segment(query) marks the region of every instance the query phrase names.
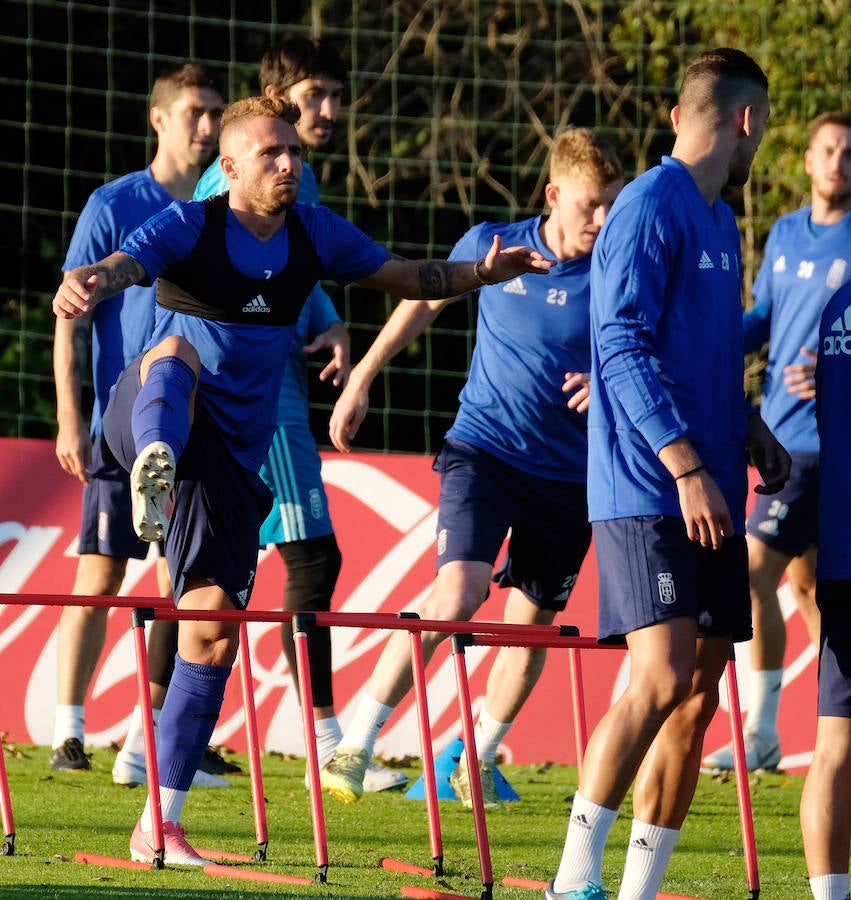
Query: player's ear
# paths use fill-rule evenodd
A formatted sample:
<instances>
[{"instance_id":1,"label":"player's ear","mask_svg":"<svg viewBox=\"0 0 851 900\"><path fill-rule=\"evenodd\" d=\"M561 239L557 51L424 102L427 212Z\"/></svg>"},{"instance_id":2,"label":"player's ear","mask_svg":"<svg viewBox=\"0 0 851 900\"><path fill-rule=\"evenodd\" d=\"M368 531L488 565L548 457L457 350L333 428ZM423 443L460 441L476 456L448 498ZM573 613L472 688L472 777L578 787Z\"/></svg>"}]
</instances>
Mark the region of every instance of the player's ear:
<instances>
[{"instance_id":1,"label":"player's ear","mask_svg":"<svg viewBox=\"0 0 851 900\"><path fill-rule=\"evenodd\" d=\"M753 128L754 107L749 105L738 113L740 120L740 127L742 134L748 136L752 134Z\"/></svg>"},{"instance_id":2,"label":"player's ear","mask_svg":"<svg viewBox=\"0 0 851 900\"><path fill-rule=\"evenodd\" d=\"M152 127L155 133L159 134L163 128L164 110L160 107L154 106L149 109L149 119Z\"/></svg>"},{"instance_id":3,"label":"player's ear","mask_svg":"<svg viewBox=\"0 0 851 900\"><path fill-rule=\"evenodd\" d=\"M233 158L221 155L220 158L220 165L225 176L230 180L236 180L238 176L237 170Z\"/></svg>"},{"instance_id":4,"label":"player's ear","mask_svg":"<svg viewBox=\"0 0 851 900\"><path fill-rule=\"evenodd\" d=\"M557 186L551 182L548 182L545 187L545 200L550 209L556 209L558 205L559 194L559 190Z\"/></svg>"}]
</instances>

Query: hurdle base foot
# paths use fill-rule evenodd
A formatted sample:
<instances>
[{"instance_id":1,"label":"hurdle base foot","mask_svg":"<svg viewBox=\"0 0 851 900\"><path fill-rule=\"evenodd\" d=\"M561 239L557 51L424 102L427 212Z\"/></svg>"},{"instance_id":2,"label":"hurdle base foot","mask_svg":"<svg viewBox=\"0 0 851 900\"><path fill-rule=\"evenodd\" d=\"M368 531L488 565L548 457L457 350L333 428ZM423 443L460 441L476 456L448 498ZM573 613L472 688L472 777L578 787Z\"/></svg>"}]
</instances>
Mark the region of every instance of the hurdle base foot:
<instances>
[{"instance_id":1,"label":"hurdle base foot","mask_svg":"<svg viewBox=\"0 0 851 900\"><path fill-rule=\"evenodd\" d=\"M327 865L321 867L314 876L313 883L316 884L327 884Z\"/></svg>"},{"instance_id":2,"label":"hurdle base foot","mask_svg":"<svg viewBox=\"0 0 851 900\"><path fill-rule=\"evenodd\" d=\"M15 833L7 835L5 840L0 848L0 856L13 856L15 848Z\"/></svg>"},{"instance_id":3,"label":"hurdle base foot","mask_svg":"<svg viewBox=\"0 0 851 900\"><path fill-rule=\"evenodd\" d=\"M256 861L265 861L267 858L267 852L268 842L263 842L258 844L258 848L253 855L253 859Z\"/></svg>"}]
</instances>

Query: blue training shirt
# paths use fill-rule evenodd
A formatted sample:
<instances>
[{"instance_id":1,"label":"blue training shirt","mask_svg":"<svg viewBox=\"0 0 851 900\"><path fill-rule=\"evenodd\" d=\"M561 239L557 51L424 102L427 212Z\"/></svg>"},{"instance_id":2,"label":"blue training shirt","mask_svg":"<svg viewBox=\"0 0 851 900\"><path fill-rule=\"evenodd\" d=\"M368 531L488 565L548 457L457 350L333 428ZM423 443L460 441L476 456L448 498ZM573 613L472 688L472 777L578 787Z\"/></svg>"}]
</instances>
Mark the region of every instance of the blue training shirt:
<instances>
[{"instance_id":1,"label":"blue training shirt","mask_svg":"<svg viewBox=\"0 0 851 900\"><path fill-rule=\"evenodd\" d=\"M584 483L586 476L587 442L585 416L567 408L567 396L561 390L566 371L590 371L590 341L588 313L590 254L556 264L545 277L528 273L504 284L482 286L480 290L475 348L467 381L460 394L460 408L447 436L464 440L531 474L557 480ZM453 248L450 260L473 259L485 256L496 233L502 236L503 246L524 245L534 247L550 260L554 256L540 236L541 216L513 224L483 223L468 231Z\"/></svg>"},{"instance_id":2,"label":"blue training shirt","mask_svg":"<svg viewBox=\"0 0 851 900\"><path fill-rule=\"evenodd\" d=\"M753 288L755 306L744 315L745 352L753 352L769 341L769 353L764 382L761 412L764 421L788 451L819 452L819 442L815 416L815 399L803 400L797 395L789 393L783 379L783 367L807 360L799 354L801 346L816 351L821 313L833 293L851 277L848 261L851 256L851 214L847 214L835 225L814 230L810 222L811 205L778 219L769 234L763 262Z\"/></svg>"},{"instance_id":3,"label":"blue training shirt","mask_svg":"<svg viewBox=\"0 0 851 900\"><path fill-rule=\"evenodd\" d=\"M150 348L169 335L181 335L197 348L203 365L197 403L206 409L225 437L237 460L253 471L258 471L268 450L274 428L278 395L294 327L224 323L158 307ZM326 208L295 204L295 208L323 265L323 276L345 284L372 275L389 257L387 250L374 244L363 232ZM151 282L188 257L198 240L205 220L204 202L175 202L132 234L119 249L139 261ZM266 241L261 241L228 210L226 222L226 246L232 263L241 273L254 278L268 278L280 273L288 259L288 238L284 227Z\"/></svg>"},{"instance_id":4,"label":"blue training shirt","mask_svg":"<svg viewBox=\"0 0 851 900\"><path fill-rule=\"evenodd\" d=\"M62 269L66 271L96 262L113 253L136 228L172 202L172 197L155 180L149 168L125 175L96 189L90 196L77 222ZM110 390L120 374L145 346L153 330L155 303L155 288L136 285L100 303L92 313L92 362L94 397L90 428L93 435L102 433L102 414L108 402Z\"/></svg>"},{"instance_id":5,"label":"blue training shirt","mask_svg":"<svg viewBox=\"0 0 851 900\"><path fill-rule=\"evenodd\" d=\"M817 421L820 438L820 471L818 506L818 542L817 577L834 580L851 580L851 518L848 513L851 508L851 419L848 414L851 391L851 283L846 282L827 304L821 317L819 339L819 357L816 372L817 389L816 402Z\"/></svg>"},{"instance_id":6,"label":"blue training shirt","mask_svg":"<svg viewBox=\"0 0 851 900\"><path fill-rule=\"evenodd\" d=\"M331 299L318 284L311 292L300 315L293 334L286 369L278 399L276 419L276 424L292 427L298 425L309 429L307 354L303 352L303 347L329 328L331 324L342 321ZM194 194L195 201L228 191L228 181L220 165L219 156L200 178ZM304 161L297 198L298 202L315 206L319 204L319 189L315 175L308 163Z\"/></svg>"},{"instance_id":7,"label":"blue training shirt","mask_svg":"<svg viewBox=\"0 0 851 900\"><path fill-rule=\"evenodd\" d=\"M588 489L590 519L599 520L645 515L682 516L674 480L656 455L666 445L683 435L689 439L725 497L737 532L743 532L747 478L746 442L749 407L745 400L741 300L740 238L732 208L719 199L710 208L685 166L669 156L661 164L634 180L617 197L592 253L591 292L592 377L589 416Z\"/></svg>"}]
</instances>

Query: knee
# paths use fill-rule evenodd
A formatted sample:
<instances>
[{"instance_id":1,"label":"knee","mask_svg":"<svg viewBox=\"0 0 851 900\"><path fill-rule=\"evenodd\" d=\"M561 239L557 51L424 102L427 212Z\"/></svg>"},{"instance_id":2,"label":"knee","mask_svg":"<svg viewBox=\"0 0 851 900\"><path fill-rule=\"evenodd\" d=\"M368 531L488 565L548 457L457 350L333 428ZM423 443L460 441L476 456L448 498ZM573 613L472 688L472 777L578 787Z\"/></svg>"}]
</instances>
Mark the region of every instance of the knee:
<instances>
[{"instance_id":1,"label":"knee","mask_svg":"<svg viewBox=\"0 0 851 900\"><path fill-rule=\"evenodd\" d=\"M333 533L325 538L288 545L282 545L281 550L287 570L287 583L285 591L284 610L307 612L325 612L331 609L331 600L342 564L342 557Z\"/></svg>"},{"instance_id":2,"label":"knee","mask_svg":"<svg viewBox=\"0 0 851 900\"><path fill-rule=\"evenodd\" d=\"M689 697L685 705L688 714L698 731L703 732L708 728L719 706L719 693L717 684L710 687L698 689Z\"/></svg>"},{"instance_id":3,"label":"knee","mask_svg":"<svg viewBox=\"0 0 851 900\"><path fill-rule=\"evenodd\" d=\"M685 666L669 666L646 673L645 677L630 678L630 688L639 696L643 696L653 709L657 710L664 716L668 715L688 698L692 688L693 669Z\"/></svg>"},{"instance_id":4,"label":"knee","mask_svg":"<svg viewBox=\"0 0 851 900\"><path fill-rule=\"evenodd\" d=\"M230 623L204 622L196 622L186 620L181 622L178 635L178 652L181 658L187 662L224 667L232 666L235 660L238 648L238 626Z\"/></svg>"},{"instance_id":5,"label":"knee","mask_svg":"<svg viewBox=\"0 0 851 900\"><path fill-rule=\"evenodd\" d=\"M166 357L176 357L189 366L198 375L201 370L201 362L197 349L185 338L178 335L168 335L146 354L145 361L148 366L156 359Z\"/></svg>"}]
</instances>

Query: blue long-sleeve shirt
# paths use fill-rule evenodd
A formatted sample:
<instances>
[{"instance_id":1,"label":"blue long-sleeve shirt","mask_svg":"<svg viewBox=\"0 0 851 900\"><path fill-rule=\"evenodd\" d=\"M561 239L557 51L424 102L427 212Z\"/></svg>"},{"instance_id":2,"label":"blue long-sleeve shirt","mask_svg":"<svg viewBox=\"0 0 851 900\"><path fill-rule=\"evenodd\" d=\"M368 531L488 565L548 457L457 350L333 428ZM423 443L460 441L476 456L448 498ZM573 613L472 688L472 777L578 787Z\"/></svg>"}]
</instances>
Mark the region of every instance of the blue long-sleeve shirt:
<instances>
[{"instance_id":1,"label":"blue long-sleeve shirt","mask_svg":"<svg viewBox=\"0 0 851 900\"><path fill-rule=\"evenodd\" d=\"M687 437L726 498L737 532L743 531L747 477L746 451L747 419L752 410L745 400L741 302L740 238L732 209L720 199L709 207L686 167L669 157L626 187L615 202L593 251L591 275L592 379L589 412L589 516L593 520L657 514L681 516L675 481L658 458L659 450L678 438Z\"/></svg>"}]
</instances>

